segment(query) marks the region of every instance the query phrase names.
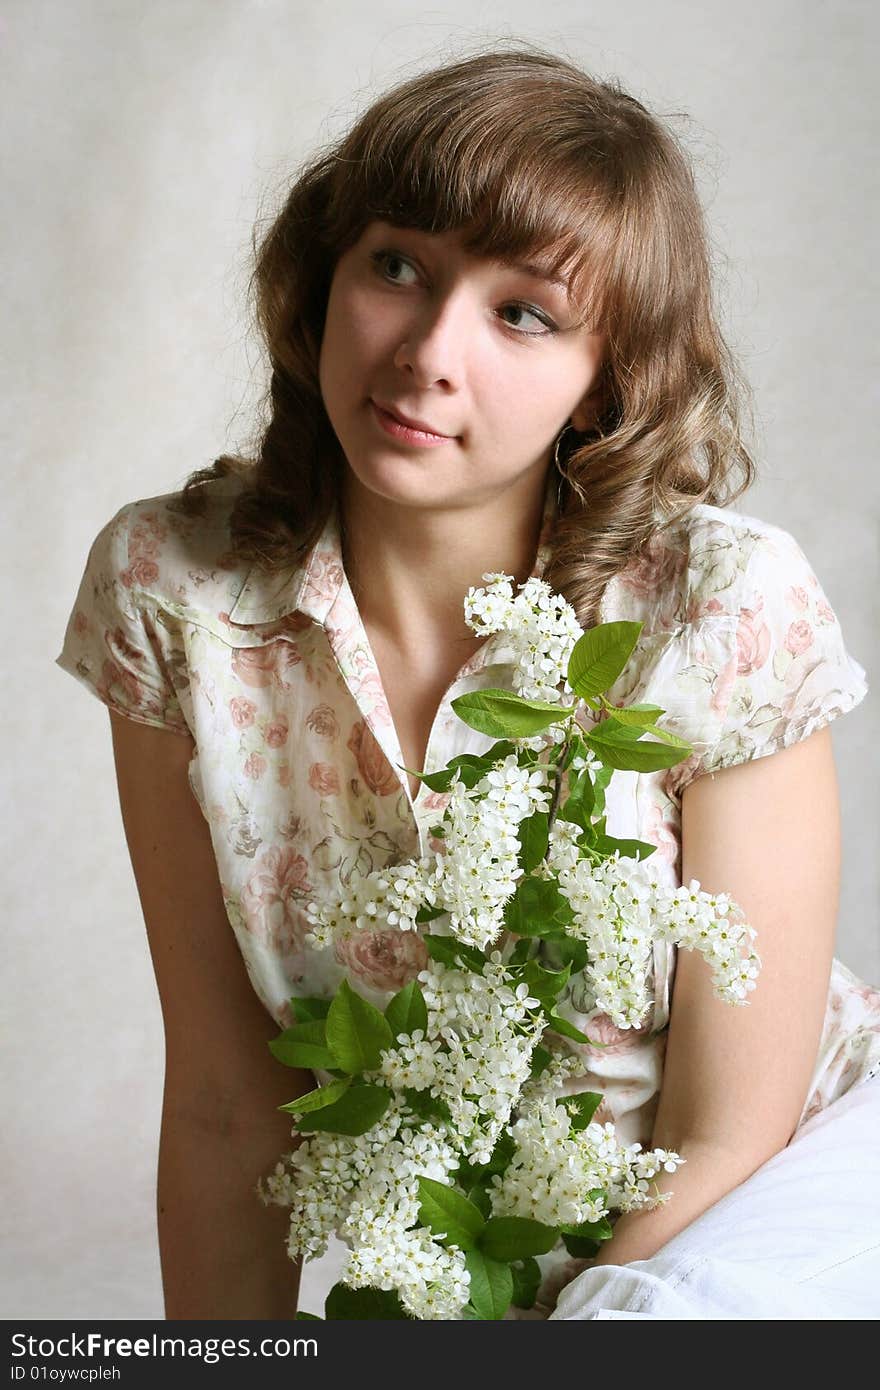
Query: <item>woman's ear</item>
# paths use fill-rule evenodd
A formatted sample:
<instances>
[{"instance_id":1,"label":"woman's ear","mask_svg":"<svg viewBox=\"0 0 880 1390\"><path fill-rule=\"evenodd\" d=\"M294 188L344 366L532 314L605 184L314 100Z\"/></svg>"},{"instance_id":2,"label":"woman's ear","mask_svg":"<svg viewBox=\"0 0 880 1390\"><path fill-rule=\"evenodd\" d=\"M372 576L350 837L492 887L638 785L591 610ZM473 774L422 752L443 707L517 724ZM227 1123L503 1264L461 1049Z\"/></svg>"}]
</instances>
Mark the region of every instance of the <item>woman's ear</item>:
<instances>
[{"instance_id":1,"label":"woman's ear","mask_svg":"<svg viewBox=\"0 0 880 1390\"><path fill-rule=\"evenodd\" d=\"M571 416L571 423L574 430L579 433L584 433L594 428L604 413L609 402L606 384L606 373L604 368L599 371L592 387L573 410Z\"/></svg>"},{"instance_id":2,"label":"woman's ear","mask_svg":"<svg viewBox=\"0 0 880 1390\"><path fill-rule=\"evenodd\" d=\"M579 433L585 433L594 427L602 413L602 406L603 394L600 387L589 393L573 410L571 414L571 423L574 430Z\"/></svg>"}]
</instances>

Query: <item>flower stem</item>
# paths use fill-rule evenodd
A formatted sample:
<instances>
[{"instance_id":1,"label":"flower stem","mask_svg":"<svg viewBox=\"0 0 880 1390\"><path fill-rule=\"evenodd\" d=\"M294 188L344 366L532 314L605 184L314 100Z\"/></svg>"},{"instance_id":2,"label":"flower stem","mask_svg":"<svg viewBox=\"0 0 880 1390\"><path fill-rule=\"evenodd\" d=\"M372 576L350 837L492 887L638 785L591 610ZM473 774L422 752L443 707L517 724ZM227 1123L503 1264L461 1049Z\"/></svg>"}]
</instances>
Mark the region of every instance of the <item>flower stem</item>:
<instances>
[{"instance_id":1,"label":"flower stem","mask_svg":"<svg viewBox=\"0 0 880 1390\"><path fill-rule=\"evenodd\" d=\"M552 830L558 810L562 787L562 780L567 757L571 746L571 739L568 735L562 746L560 757L557 762L555 781L548 818L548 836Z\"/></svg>"}]
</instances>

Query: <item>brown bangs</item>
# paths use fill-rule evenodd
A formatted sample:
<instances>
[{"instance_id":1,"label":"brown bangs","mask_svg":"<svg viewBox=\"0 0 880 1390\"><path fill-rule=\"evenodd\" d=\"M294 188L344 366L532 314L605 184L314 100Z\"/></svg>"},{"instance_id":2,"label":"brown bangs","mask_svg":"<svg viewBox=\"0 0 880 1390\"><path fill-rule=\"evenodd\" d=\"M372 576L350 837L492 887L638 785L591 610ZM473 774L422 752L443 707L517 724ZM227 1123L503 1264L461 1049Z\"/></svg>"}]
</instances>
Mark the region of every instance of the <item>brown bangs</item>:
<instances>
[{"instance_id":1,"label":"brown bangs","mask_svg":"<svg viewBox=\"0 0 880 1390\"><path fill-rule=\"evenodd\" d=\"M623 210L621 200L602 187L602 132L577 86L548 91L546 80L499 81L498 72L477 95L481 119L474 121L473 73L465 73L458 93L447 72L441 100L425 100L424 79L398 90L354 127L338 156L346 177L338 180L328 211L327 241L336 247L352 243L372 217L431 233L462 232L465 250L501 261L527 262L545 274L564 277L584 322L598 332L605 317L605 287L610 283L611 251L618 238Z\"/></svg>"}]
</instances>

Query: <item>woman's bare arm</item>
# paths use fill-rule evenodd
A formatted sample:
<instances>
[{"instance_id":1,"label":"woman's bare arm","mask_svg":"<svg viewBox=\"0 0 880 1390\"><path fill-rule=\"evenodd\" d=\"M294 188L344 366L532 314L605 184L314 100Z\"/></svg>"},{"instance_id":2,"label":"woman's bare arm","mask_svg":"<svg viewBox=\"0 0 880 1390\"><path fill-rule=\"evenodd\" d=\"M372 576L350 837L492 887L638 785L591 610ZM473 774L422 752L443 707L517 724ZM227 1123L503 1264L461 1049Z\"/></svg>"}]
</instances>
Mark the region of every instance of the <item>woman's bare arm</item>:
<instances>
[{"instance_id":1,"label":"woman's bare arm","mask_svg":"<svg viewBox=\"0 0 880 1390\"><path fill-rule=\"evenodd\" d=\"M612 1238L592 1262L618 1264L649 1258L669 1239L788 1144L797 1125L816 1060L826 1006L838 907L840 851L838 790L830 730L826 727L788 749L696 779L685 789L682 802L682 881L699 880L704 891L727 892L739 903L758 936L754 944L763 965L746 1007L729 1006L713 995L708 965L693 951L678 952L663 1081L650 1145L680 1152L688 1161L673 1174L661 1173L657 1186L674 1197L658 1209L621 1215Z\"/></svg>"},{"instance_id":2,"label":"woman's bare arm","mask_svg":"<svg viewBox=\"0 0 880 1390\"><path fill-rule=\"evenodd\" d=\"M282 1067L266 1047L279 1029L253 991L224 907L208 827L189 786L187 774L193 740L110 713L122 818L146 925L165 1026L166 1061L158 1178L158 1228L167 1318L291 1318L296 1309L301 1266L286 1256L287 1209L262 1205L255 1191L258 1179L271 1171L281 1154L295 1148L290 1119L276 1108L316 1085L312 1073Z\"/></svg>"}]
</instances>

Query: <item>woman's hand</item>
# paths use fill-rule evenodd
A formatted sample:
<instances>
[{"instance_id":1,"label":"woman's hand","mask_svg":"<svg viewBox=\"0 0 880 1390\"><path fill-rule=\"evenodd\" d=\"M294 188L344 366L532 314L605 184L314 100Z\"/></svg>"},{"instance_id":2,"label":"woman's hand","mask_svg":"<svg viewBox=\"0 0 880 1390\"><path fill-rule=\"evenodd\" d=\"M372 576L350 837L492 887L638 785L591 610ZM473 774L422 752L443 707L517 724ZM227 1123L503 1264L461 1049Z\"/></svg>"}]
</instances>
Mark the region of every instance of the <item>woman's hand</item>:
<instances>
[{"instance_id":1,"label":"woman's hand","mask_svg":"<svg viewBox=\"0 0 880 1390\"><path fill-rule=\"evenodd\" d=\"M713 992L708 964L696 952L678 950L662 1085L649 1148L671 1148L689 1160L672 1174L658 1174L658 1187L675 1195L659 1209L623 1214L594 1262L618 1264L650 1257L675 1234L789 1143L802 1111L817 1057L826 1007L838 908L840 853L838 786L828 726L787 749L698 778L685 788L682 800L682 883L697 879L704 891L729 893L758 933L754 945L763 965L745 1007L722 1003Z\"/></svg>"},{"instance_id":2,"label":"woman's hand","mask_svg":"<svg viewBox=\"0 0 880 1390\"><path fill-rule=\"evenodd\" d=\"M261 1205L255 1186L298 1141L291 1139L291 1119L276 1108L315 1086L311 1072L283 1068L267 1049L279 1029L254 992L225 910L209 830L187 781L193 740L110 713L123 822L144 915L165 1025L166 1063L158 1180L158 1228L167 1319L290 1318L295 1313L301 1265L286 1256L287 1209Z\"/></svg>"}]
</instances>

